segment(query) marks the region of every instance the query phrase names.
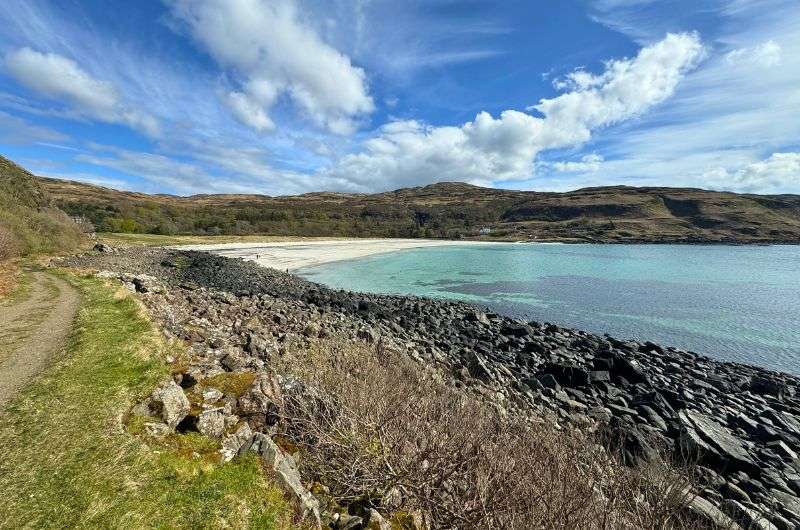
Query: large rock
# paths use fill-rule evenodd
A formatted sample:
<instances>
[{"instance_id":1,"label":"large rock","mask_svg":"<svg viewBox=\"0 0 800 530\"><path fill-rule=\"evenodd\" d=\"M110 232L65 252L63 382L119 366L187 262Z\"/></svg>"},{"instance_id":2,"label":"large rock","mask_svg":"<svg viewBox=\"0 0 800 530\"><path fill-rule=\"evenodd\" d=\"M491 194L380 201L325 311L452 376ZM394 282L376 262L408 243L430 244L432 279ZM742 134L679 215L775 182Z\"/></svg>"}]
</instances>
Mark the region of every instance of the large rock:
<instances>
[{"instance_id":1,"label":"large rock","mask_svg":"<svg viewBox=\"0 0 800 530\"><path fill-rule=\"evenodd\" d=\"M721 504L721 509L732 518L737 521L749 530L778 530L778 528L774 525L764 516L757 511L737 501L728 499Z\"/></svg>"},{"instance_id":2,"label":"large rock","mask_svg":"<svg viewBox=\"0 0 800 530\"><path fill-rule=\"evenodd\" d=\"M257 453L269 469L273 472L278 483L283 489L297 500L300 506L303 517L311 517L317 529L322 527L319 509L319 502L304 486L295 462L291 456L286 454L273 442L271 438L261 433L256 433L252 438L249 446L249 450Z\"/></svg>"},{"instance_id":3,"label":"large rock","mask_svg":"<svg viewBox=\"0 0 800 530\"><path fill-rule=\"evenodd\" d=\"M730 469L741 470L750 473L759 471L759 467L748 452L740 440L731 434L729 430L708 417L698 412L689 410L681 410L678 415L681 426L681 436L680 440L682 447L690 452L714 461L719 465L723 465Z\"/></svg>"},{"instance_id":4,"label":"large rock","mask_svg":"<svg viewBox=\"0 0 800 530\"><path fill-rule=\"evenodd\" d=\"M227 462L233 459L250 441L253 435L252 431L247 423L245 423L237 428L235 432L225 437L222 442L222 448L220 452L223 462Z\"/></svg>"},{"instance_id":5,"label":"large rock","mask_svg":"<svg viewBox=\"0 0 800 530\"><path fill-rule=\"evenodd\" d=\"M191 409L189 401L185 395L182 388L172 380L158 387L152 394L152 404L165 423L173 430L187 416Z\"/></svg>"},{"instance_id":6,"label":"large rock","mask_svg":"<svg viewBox=\"0 0 800 530\"><path fill-rule=\"evenodd\" d=\"M238 398L237 413L245 418L255 428L259 430L274 426L278 422L283 401L281 388L279 383L273 375L261 373L245 394Z\"/></svg>"},{"instance_id":7,"label":"large rock","mask_svg":"<svg viewBox=\"0 0 800 530\"><path fill-rule=\"evenodd\" d=\"M741 526L703 497L697 496L692 496L686 507L690 514L701 523L702 527L715 528L719 528L727 530L740 530Z\"/></svg>"},{"instance_id":8,"label":"large rock","mask_svg":"<svg viewBox=\"0 0 800 530\"><path fill-rule=\"evenodd\" d=\"M225 429L225 416L221 409L216 409L212 410L208 410L201 413L198 418L197 427L200 433L211 438L218 439L223 436Z\"/></svg>"}]
</instances>

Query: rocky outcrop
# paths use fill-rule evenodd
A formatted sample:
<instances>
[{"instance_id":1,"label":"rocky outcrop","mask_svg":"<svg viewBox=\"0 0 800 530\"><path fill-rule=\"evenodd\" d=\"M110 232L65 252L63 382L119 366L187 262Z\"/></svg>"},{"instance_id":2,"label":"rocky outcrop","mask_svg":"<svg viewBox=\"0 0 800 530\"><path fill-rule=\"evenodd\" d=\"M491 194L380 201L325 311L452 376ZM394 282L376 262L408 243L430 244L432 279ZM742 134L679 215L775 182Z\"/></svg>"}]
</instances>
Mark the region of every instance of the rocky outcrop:
<instances>
[{"instance_id":1,"label":"rocky outcrop","mask_svg":"<svg viewBox=\"0 0 800 530\"><path fill-rule=\"evenodd\" d=\"M68 264L111 271L134 287L169 335L187 341L193 361L180 385L191 389L222 374L254 374L239 394L227 392L219 403L209 403L201 427L213 437L219 432L219 418L213 414L214 407L224 407L255 431L268 434L280 417L280 383L268 374L268 367L288 346L303 347L327 336L402 350L418 361L435 367L455 386L474 393L509 414L523 414L560 423L572 422L594 429L609 429L621 439L623 458L632 464L664 453L698 462L703 482L692 510L705 521L736 519L746 525L800 525L800 401L798 377L745 365L719 362L695 353L645 342L620 340L544 323L518 321L467 304L410 297L372 295L338 291L253 264L199 253L140 249L135 252L98 253L70 260ZM140 287L130 278L148 276ZM162 263L182 263L181 267L166 266ZM169 414L172 425L180 414Z\"/></svg>"}]
</instances>

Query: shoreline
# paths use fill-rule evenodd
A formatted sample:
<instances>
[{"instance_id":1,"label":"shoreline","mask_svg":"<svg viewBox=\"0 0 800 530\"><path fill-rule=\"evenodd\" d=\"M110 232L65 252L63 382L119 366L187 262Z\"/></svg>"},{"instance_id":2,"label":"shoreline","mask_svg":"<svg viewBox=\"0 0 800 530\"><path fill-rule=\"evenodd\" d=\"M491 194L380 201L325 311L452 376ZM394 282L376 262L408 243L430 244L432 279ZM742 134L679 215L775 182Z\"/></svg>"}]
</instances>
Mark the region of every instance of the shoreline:
<instances>
[{"instance_id":1,"label":"shoreline","mask_svg":"<svg viewBox=\"0 0 800 530\"><path fill-rule=\"evenodd\" d=\"M308 240L282 241L182 244L164 247L173 250L194 251L207 252L218 256L254 262L261 266L283 271L294 272L332 263L356 260L362 258L420 248L515 245L669 245L754 246L793 245L790 243L775 242L765 243L707 242L612 242L596 241L592 242L535 240L504 241L500 240L466 240L379 238L360 239L321 238Z\"/></svg>"},{"instance_id":2,"label":"shoreline","mask_svg":"<svg viewBox=\"0 0 800 530\"><path fill-rule=\"evenodd\" d=\"M513 242L411 239L379 239L356 239L344 240L338 239L289 242L237 243L198 245L182 245L168 248L179 250L208 252L215 255L230 258L239 258L256 263L261 266L284 271L296 271L321 265L413 249L424 248L464 246L491 246L517 243Z\"/></svg>"},{"instance_id":3,"label":"shoreline","mask_svg":"<svg viewBox=\"0 0 800 530\"><path fill-rule=\"evenodd\" d=\"M145 302L175 337L186 341L195 351L190 374L196 381L224 371L250 370L263 374L266 361L293 343L307 350L320 341L345 341L402 352L423 366L436 370L445 383L508 414L612 433L620 442L620 458L631 465L658 460L660 452L678 460L689 455L696 460L698 475L709 480L697 486L694 514L711 523L724 513L736 515L746 508L758 517L770 516L790 525L800 524L800 514L783 508L787 499L800 502L800 481L793 447L800 447L800 377L750 365L719 361L691 352L646 341L623 340L541 322L519 320L486 311L470 303L411 296L384 295L335 290L274 269L205 252L162 249L113 250L63 259L63 265L104 271L102 277L119 278Z\"/></svg>"}]
</instances>

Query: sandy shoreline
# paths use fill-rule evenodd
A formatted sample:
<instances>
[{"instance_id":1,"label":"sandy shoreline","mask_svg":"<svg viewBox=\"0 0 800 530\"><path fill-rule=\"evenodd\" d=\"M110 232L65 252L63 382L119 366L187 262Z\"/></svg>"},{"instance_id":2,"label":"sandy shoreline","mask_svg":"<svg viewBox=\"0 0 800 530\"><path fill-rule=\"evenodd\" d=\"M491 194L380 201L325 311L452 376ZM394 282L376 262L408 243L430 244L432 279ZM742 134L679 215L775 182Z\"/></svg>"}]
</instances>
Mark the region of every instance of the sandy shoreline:
<instances>
[{"instance_id":1,"label":"sandy shoreline","mask_svg":"<svg viewBox=\"0 0 800 530\"><path fill-rule=\"evenodd\" d=\"M242 243L208 245L182 245L175 248L210 252L217 255L254 261L260 265L281 270L294 270L338 261L342 261L408 249L449 246L495 245L504 243L471 241L426 240L422 239L361 239L343 240L339 239L289 242Z\"/></svg>"}]
</instances>

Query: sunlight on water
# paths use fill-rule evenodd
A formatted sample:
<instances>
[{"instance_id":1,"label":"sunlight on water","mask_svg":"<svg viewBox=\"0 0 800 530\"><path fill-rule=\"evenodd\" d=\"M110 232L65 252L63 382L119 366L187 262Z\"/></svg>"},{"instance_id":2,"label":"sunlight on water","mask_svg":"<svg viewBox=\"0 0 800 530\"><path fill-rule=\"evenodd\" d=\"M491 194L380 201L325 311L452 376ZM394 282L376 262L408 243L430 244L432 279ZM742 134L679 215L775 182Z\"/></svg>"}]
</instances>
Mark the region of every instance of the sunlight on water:
<instances>
[{"instance_id":1,"label":"sunlight on water","mask_svg":"<svg viewBox=\"0 0 800 530\"><path fill-rule=\"evenodd\" d=\"M411 250L306 269L299 272L310 280L349 290L456 298L484 305L502 313L627 338L649 340L699 352L720 359L761 365L778 370L800 373L800 246L578 245L499 245L482 247L468 246Z\"/></svg>"}]
</instances>

